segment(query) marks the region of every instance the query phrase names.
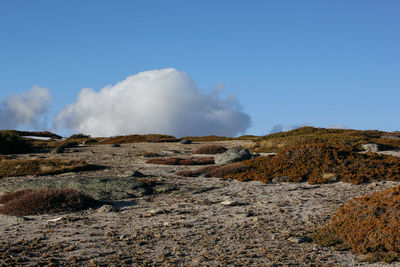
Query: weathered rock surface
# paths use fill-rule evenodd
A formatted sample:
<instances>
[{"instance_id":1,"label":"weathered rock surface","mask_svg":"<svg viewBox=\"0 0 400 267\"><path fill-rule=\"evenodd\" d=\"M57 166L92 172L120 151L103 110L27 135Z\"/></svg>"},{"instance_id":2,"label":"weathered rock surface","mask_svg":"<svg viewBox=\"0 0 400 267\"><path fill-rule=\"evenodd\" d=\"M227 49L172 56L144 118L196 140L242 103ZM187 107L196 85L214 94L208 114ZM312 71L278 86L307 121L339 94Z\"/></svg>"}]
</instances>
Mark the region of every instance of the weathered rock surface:
<instances>
[{"instance_id":1,"label":"weathered rock surface","mask_svg":"<svg viewBox=\"0 0 400 267\"><path fill-rule=\"evenodd\" d=\"M232 148L234 149L229 149L223 153L217 154L214 157L215 163L219 165L246 160L251 158L252 156L250 152L246 149L238 148Z\"/></svg>"},{"instance_id":2,"label":"weathered rock surface","mask_svg":"<svg viewBox=\"0 0 400 267\"><path fill-rule=\"evenodd\" d=\"M366 152L375 152L375 153L380 151L381 149L380 150L380 145L378 144L371 143L369 144L364 144L362 145L362 149Z\"/></svg>"}]
</instances>

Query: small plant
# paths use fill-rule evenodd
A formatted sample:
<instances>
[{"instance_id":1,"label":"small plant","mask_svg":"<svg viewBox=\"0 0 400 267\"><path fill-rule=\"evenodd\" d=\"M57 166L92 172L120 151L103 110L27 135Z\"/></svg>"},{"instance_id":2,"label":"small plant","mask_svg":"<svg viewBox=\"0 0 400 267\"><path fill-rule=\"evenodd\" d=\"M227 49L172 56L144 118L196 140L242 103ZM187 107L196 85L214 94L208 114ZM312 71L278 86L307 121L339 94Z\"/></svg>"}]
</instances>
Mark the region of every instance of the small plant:
<instances>
[{"instance_id":1,"label":"small plant","mask_svg":"<svg viewBox=\"0 0 400 267\"><path fill-rule=\"evenodd\" d=\"M197 177L203 175L205 175L213 177L223 177L229 174L241 173L241 172L245 171L248 167L242 164L238 163L231 163L221 166L209 166L201 168L197 170L182 170L177 172L176 174L180 176L191 177Z\"/></svg>"},{"instance_id":2,"label":"small plant","mask_svg":"<svg viewBox=\"0 0 400 267\"><path fill-rule=\"evenodd\" d=\"M323 246L335 246L341 249L346 248L350 248L357 253L366 254L369 261L383 261L390 262L400 260L400 191L400 185L396 187L380 192L352 199L346 204L340 208L327 225L318 229L312 236L315 241Z\"/></svg>"},{"instance_id":3,"label":"small plant","mask_svg":"<svg viewBox=\"0 0 400 267\"><path fill-rule=\"evenodd\" d=\"M33 149L32 145L29 141L22 138L18 135L16 131L0 131L0 154L10 154L27 153L32 151Z\"/></svg>"},{"instance_id":4,"label":"small plant","mask_svg":"<svg viewBox=\"0 0 400 267\"><path fill-rule=\"evenodd\" d=\"M204 157L200 158L198 157L191 157L189 158L153 158L146 161L146 163L151 164L173 165L203 165L214 164L214 158L212 157Z\"/></svg>"},{"instance_id":5,"label":"small plant","mask_svg":"<svg viewBox=\"0 0 400 267\"><path fill-rule=\"evenodd\" d=\"M224 146L220 145L203 145L194 151L195 154L208 154L212 155L222 153L226 151L228 149Z\"/></svg>"},{"instance_id":6,"label":"small plant","mask_svg":"<svg viewBox=\"0 0 400 267\"><path fill-rule=\"evenodd\" d=\"M0 203L5 204L0 207L0 213L8 215L17 216L35 215L44 214L50 214L62 212L69 212L82 210L97 206L99 202L91 197L83 194L78 191L70 189L51 188L44 188L40 189L29 189L6 194L6 195L0 197Z\"/></svg>"}]
</instances>

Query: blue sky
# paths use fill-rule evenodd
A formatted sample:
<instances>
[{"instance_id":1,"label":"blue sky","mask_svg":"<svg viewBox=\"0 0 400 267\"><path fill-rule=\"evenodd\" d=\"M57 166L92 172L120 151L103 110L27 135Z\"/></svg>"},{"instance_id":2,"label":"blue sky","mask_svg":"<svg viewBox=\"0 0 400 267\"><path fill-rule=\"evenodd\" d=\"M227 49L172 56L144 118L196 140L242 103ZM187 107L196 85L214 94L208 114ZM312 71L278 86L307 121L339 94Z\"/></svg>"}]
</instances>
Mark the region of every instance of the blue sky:
<instances>
[{"instance_id":1,"label":"blue sky","mask_svg":"<svg viewBox=\"0 0 400 267\"><path fill-rule=\"evenodd\" d=\"M400 95L400 1L393 0L315 1L130 1L39 1L0 0L0 100L12 95L23 93L35 86L49 89L51 96L49 118L61 112L68 104L75 103L82 88L93 88L96 92L107 85L113 85L143 71L167 68L174 68L189 75L202 91L211 92L220 83L224 84L221 96L235 95L246 113L251 117L252 123L247 133L259 135L268 133L277 123L287 127L305 124L322 127L341 125L348 128L363 129L399 130L400 110L398 106Z\"/></svg>"}]
</instances>

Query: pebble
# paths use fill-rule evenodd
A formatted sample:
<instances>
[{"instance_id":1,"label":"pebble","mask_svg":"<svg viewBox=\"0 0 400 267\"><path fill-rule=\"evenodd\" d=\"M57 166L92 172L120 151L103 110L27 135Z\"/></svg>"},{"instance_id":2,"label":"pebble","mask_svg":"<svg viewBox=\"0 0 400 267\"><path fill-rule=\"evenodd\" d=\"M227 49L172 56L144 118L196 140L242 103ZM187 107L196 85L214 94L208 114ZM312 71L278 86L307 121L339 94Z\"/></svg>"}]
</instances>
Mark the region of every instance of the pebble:
<instances>
[{"instance_id":1,"label":"pebble","mask_svg":"<svg viewBox=\"0 0 400 267\"><path fill-rule=\"evenodd\" d=\"M110 205L104 205L100 207L97 211L100 213L107 213L115 211L115 210L114 206Z\"/></svg>"},{"instance_id":2,"label":"pebble","mask_svg":"<svg viewBox=\"0 0 400 267\"><path fill-rule=\"evenodd\" d=\"M225 206L237 206L240 204L238 203L240 202L236 201L227 200L220 203L221 204Z\"/></svg>"}]
</instances>

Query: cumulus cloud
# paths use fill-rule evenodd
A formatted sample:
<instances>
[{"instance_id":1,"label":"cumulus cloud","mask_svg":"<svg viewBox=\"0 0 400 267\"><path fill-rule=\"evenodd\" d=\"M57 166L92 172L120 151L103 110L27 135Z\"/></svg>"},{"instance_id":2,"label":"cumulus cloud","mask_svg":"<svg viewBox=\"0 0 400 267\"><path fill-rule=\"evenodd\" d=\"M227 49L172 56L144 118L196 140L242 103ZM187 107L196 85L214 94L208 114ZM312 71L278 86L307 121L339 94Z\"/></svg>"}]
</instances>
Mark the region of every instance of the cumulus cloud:
<instances>
[{"instance_id":1,"label":"cumulus cloud","mask_svg":"<svg viewBox=\"0 0 400 267\"><path fill-rule=\"evenodd\" d=\"M0 104L0 129L13 129L24 126L39 129L47 128L47 121L44 115L48 112L49 104L51 98L48 89L42 88L35 86L27 92L6 97Z\"/></svg>"},{"instance_id":2,"label":"cumulus cloud","mask_svg":"<svg viewBox=\"0 0 400 267\"><path fill-rule=\"evenodd\" d=\"M88 88L82 89L76 102L67 106L56 118L56 122L59 127L67 127L76 131L94 136L108 136L132 134L160 133L169 134L179 137L193 135L213 135L234 136L240 133L244 133L251 123L250 116L243 112L238 100L234 95L223 99L219 96L218 91L222 85L218 85L216 90L208 94L201 91L190 77L185 73L172 68L142 72L129 77L113 86L107 86L98 92Z\"/></svg>"}]
</instances>

